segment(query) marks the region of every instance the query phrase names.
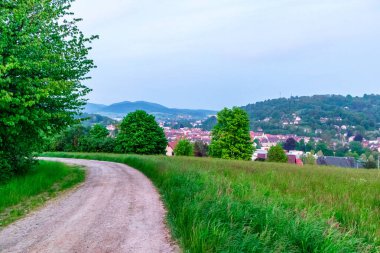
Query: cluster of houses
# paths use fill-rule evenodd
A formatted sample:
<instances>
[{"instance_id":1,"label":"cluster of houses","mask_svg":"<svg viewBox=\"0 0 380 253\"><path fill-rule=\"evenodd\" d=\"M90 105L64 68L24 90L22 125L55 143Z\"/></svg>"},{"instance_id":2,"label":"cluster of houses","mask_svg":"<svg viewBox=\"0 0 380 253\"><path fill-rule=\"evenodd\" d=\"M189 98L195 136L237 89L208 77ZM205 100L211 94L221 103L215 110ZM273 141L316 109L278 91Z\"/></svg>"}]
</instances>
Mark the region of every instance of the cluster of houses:
<instances>
[{"instance_id":1,"label":"cluster of houses","mask_svg":"<svg viewBox=\"0 0 380 253\"><path fill-rule=\"evenodd\" d=\"M191 142L201 141L202 142L208 144L210 144L211 140L211 133L208 131L203 131L202 129L198 128L190 128L172 129L168 127L164 127L164 129L165 135L168 140L168 142L171 142L176 141L180 139L187 139Z\"/></svg>"},{"instance_id":2,"label":"cluster of houses","mask_svg":"<svg viewBox=\"0 0 380 253\"><path fill-rule=\"evenodd\" d=\"M211 141L211 132L196 128L192 128L172 129L167 127L163 129L168 140L168 145L166 151L166 156L173 156L175 147L180 139L187 139L192 142L200 141L209 145ZM304 139L305 145L312 139L309 137L299 136L290 134L286 135L278 135L266 134L263 132L255 132L251 131L250 133L252 140L257 140L260 144L260 149L256 149L252 156L252 160L266 160L268 156L268 152L270 148L286 141L287 139L292 138L298 142ZM336 157L320 156L314 155L317 164L322 165L331 165L341 167L358 168L362 165L353 158L347 157ZM288 158L288 163L295 164L302 166L303 165L302 158L308 154L301 151L292 150L286 153ZM370 140L372 141L364 140L363 142L363 146L375 150L380 150L380 137L376 140ZM319 138L312 138L317 142L323 140Z\"/></svg>"},{"instance_id":3,"label":"cluster of houses","mask_svg":"<svg viewBox=\"0 0 380 253\"><path fill-rule=\"evenodd\" d=\"M302 140L303 139L304 140L306 144L310 141L310 137L299 136L291 134L283 135L278 135L266 134L263 132L255 132L251 131L250 133L252 140L258 140L262 148L267 150L268 149L273 146L275 146L279 144L280 143L284 143L287 139L292 138L298 142ZM317 142L322 140L319 138L312 138Z\"/></svg>"},{"instance_id":4,"label":"cluster of houses","mask_svg":"<svg viewBox=\"0 0 380 253\"><path fill-rule=\"evenodd\" d=\"M172 129L168 127L164 127L163 130L164 128L165 135L168 141L168 145L166 149L166 155L169 156L173 156L174 154L174 150L177 144L180 139L187 139L191 142L193 143L197 141L200 141L204 143L209 145L211 141L211 132L207 131L203 131L202 129L198 128L190 128Z\"/></svg>"},{"instance_id":5,"label":"cluster of houses","mask_svg":"<svg viewBox=\"0 0 380 253\"><path fill-rule=\"evenodd\" d=\"M375 140L363 140L362 143L363 147L368 148L371 150L378 150L379 153L380 151L380 137Z\"/></svg>"}]
</instances>

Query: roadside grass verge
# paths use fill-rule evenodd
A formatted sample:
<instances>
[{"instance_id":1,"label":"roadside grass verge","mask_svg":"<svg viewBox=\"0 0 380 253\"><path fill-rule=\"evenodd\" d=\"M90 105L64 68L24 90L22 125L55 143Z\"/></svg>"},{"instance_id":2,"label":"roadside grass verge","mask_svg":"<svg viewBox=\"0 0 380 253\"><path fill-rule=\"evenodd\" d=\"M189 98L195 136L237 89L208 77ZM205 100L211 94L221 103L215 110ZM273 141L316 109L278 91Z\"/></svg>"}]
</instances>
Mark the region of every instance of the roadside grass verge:
<instances>
[{"instance_id":1,"label":"roadside grass verge","mask_svg":"<svg viewBox=\"0 0 380 253\"><path fill-rule=\"evenodd\" d=\"M374 170L359 170L312 166L299 167L287 164L232 161L183 157L146 156L107 154L65 153L47 153L46 156L67 157L111 161L125 163L145 173L156 185L168 210L168 219L173 235L180 243L185 252L380 252L380 173Z\"/></svg>"},{"instance_id":2,"label":"roadside grass verge","mask_svg":"<svg viewBox=\"0 0 380 253\"><path fill-rule=\"evenodd\" d=\"M5 226L29 213L32 210L44 204L48 200L56 196L60 192L70 188L81 182L83 182L85 178L85 171L78 167L69 166L62 163L46 161L39 161L38 165L31 169L26 175L22 176L16 177L5 183L0 185L0 228Z\"/></svg>"}]
</instances>

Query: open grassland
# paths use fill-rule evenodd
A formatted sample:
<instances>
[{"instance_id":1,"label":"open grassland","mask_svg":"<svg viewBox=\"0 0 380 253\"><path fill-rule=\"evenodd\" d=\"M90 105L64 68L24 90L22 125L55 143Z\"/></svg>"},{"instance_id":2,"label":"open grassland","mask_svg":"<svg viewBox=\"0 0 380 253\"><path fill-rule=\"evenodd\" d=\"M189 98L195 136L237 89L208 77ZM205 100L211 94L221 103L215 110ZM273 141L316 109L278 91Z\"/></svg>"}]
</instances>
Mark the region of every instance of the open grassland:
<instances>
[{"instance_id":1,"label":"open grassland","mask_svg":"<svg viewBox=\"0 0 380 253\"><path fill-rule=\"evenodd\" d=\"M70 157L111 161L125 163L142 171L154 182L160 192L168 210L168 220L174 236L180 243L186 252L380 252L380 175L378 171L345 169L330 167L307 166L301 167L285 164L231 161L180 157L146 156L106 154L50 153L49 156Z\"/></svg>"},{"instance_id":2,"label":"open grassland","mask_svg":"<svg viewBox=\"0 0 380 253\"><path fill-rule=\"evenodd\" d=\"M62 163L54 162L41 161L24 176L16 177L5 183L0 185L0 227L4 226L23 216L36 207L40 206L59 192L69 188L85 180L85 171L77 167L72 167Z\"/></svg>"}]
</instances>

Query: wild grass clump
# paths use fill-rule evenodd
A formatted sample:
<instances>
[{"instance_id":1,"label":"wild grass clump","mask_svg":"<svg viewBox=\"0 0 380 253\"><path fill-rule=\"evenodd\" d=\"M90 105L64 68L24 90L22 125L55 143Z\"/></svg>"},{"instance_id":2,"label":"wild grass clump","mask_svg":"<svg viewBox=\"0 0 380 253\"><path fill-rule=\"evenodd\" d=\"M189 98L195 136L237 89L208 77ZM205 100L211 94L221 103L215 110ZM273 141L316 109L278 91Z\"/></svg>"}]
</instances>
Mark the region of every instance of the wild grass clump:
<instances>
[{"instance_id":1,"label":"wild grass clump","mask_svg":"<svg viewBox=\"0 0 380 253\"><path fill-rule=\"evenodd\" d=\"M311 166L299 167L287 164L263 163L180 157L146 156L105 154L53 153L48 155L103 160L125 163L140 170L150 178L158 188L168 210L168 218L174 237L178 239L185 251L190 252L380 252L380 178L377 171L344 169L339 168Z\"/></svg>"},{"instance_id":2,"label":"wild grass clump","mask_svg":"<svg viewBox=\"0 0 380 253\"><path fill-rule=\"evenodd\" d=\"M73 167L60 163L56 162L40 161L37 165L28 171L26 175L15 177L5 183L0 184L0 227L4 226L26 214L32 209L41 205L49 199L55 196L57 192L70 188L80 182L84 181L85 175L85 171L77 167Z\"/></svg>"}]
</instances>

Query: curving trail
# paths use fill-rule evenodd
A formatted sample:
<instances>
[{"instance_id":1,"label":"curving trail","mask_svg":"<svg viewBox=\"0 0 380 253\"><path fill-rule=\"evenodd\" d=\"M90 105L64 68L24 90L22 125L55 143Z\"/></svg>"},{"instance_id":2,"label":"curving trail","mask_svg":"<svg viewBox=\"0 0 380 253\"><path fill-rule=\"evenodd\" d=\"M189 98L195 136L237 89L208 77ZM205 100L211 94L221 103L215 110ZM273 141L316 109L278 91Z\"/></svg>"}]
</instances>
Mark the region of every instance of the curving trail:
<instances>
[{"instance_id":1,"label":"curving trail","mask_svg":"<svg viewBox=\"0 0 380 253\"><path fill-rule=\"evenodd\" d=\"M93 253L100 252L139 252L143 253L164 252L179 252L178 246L172 242L168 230L165 225L165 211L159 195L150 181L140 172L128 166L117 163L87 160L48 158L45 159L85 166L88 171L87 179L85 183L74 191L48 203L44 208L11 225L0 231L0 252L89 252Z\"/></svg>"}]
</instances>

